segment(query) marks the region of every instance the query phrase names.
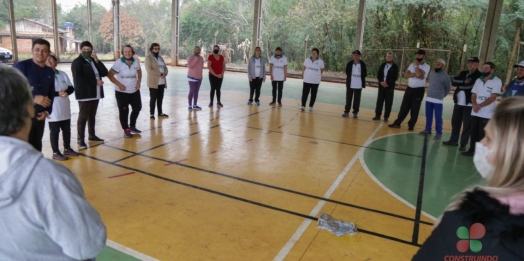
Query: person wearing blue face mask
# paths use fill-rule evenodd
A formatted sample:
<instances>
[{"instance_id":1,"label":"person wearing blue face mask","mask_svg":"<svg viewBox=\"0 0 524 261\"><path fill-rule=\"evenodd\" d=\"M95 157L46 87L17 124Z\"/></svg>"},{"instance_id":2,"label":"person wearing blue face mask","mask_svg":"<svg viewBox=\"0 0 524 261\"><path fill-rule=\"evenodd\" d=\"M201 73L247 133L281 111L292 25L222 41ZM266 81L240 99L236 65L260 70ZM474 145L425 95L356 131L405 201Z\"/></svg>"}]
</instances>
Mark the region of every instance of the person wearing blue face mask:
<instances>
[{"instance_id":1,"label":"person wearing blue face mask","mask_svg":"<svg viewBox=\"0 0 524 261\"><path fill-rule=\"evenodd\" d=\"M517 79L514 80L509 83L502 97L503 98L505 98L515 96L524 96L524 60L519 63L520 64L514 65L514 68L516 68L516 75Z\"/></svg>"},{"instance_id":2,"label":"person wearing blue face mask","mask_svg":"<svg viewBox=\"0 0 524 261\"><path fill-rule=\"evenodd\" d=\"M481 73L483 75L476 81L472 90L472 95L471 99L472 105L471 121L470 126L471 131L470 140L470 147L468 151L462 153L462 155L469 156L473 156L475 152L475 145L478 141L482 140L485 134L484 131L485 126L492 117L496 106L495 102L502 89L502 81L494 75L496 65L491 62L487 62L482 65Z\"/></svg>"},{"instance_id":3,"label":"person wearing blue face mask","mask_svg":"<svg viewBox=\"0 0 524 261\"><path fill-rule=\"evenodd\" d=\"M524 244L524 170L524 154L520 152L524 145L524 140L521 135L524 131L524 96L504 98L494 111L493 116L485 127L485 137L477 143L474 155L474 163L478 172L485 180L483 185L477 185L467 189L459 194L456 198L446 209L443 215L436 223L435 229L413 258L412 261L456 260L524 260L524 252L522 248Z\"/></svg>"}]
</instances>

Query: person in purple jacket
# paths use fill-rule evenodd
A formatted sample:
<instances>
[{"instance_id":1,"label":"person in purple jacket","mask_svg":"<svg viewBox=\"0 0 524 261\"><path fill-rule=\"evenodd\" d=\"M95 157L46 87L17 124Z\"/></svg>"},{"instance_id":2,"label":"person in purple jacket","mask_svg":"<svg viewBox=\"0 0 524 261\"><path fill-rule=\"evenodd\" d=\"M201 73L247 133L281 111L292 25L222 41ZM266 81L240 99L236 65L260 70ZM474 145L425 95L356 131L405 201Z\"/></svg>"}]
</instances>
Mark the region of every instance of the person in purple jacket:
<instances>
[{"instance_id":1,"label":"person in purple jacket","mask_svg":"<svg viewBox=\"0 0 524 261\"><path fill-rule=\"evenodd\" d=\"M52 112L52 106L55 90L54 81L55 81L53 68L46 66L46 61L50 53L50 44L47 40L41 39L35 39L32 44L32 59L21 61L13 65L13 67L19 70L27 79L31 87L32 94L34 101L35 115L32 119L32 125L28 141L37 151L42 151L42 139L45 127L45 120Z\"/></svg>"}]
</instances>

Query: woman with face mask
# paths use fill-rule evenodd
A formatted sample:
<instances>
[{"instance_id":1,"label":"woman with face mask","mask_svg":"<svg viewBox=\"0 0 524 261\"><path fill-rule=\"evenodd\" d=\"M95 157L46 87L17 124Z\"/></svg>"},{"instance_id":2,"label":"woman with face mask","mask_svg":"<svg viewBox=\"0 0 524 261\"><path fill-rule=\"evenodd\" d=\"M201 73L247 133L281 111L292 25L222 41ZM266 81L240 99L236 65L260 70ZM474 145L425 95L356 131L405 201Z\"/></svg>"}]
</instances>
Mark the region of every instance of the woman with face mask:
<instances>
[{"instance_id":1,"label":"woman with face mask","mask_svg":"<svg viewBox=\"0 0 524 261\"><path fill-rule=\"evenodd\" d=\"M197 105L198 98L198 94L201 84L203 76L203 69L204 61L202 56L200 55L201 49L199 46L194 46L194 54L190 55L187 60L188 70L188 76L187 76L189 84L190 89L188 97L189 111L194 110L201 110L201 107Z\"/></svg>"},{"instance_id":2,"label":"woman with face mask","mask_svg":"<svg viewBox=\"0 0 524 261\"><path fill-rule=\"evenodd\" d=\"M477 186L470 188L459 194L456 200L449 205L431 235L413 258L413 260L447 260L446 257L452 256L457 260L456 256L479 256L490 257L481 260L524 260L524 154L521 150L524 146L524 97L513 97L504 100L497 106L493 116L485 127L485 137L476 144L474 163L477 170L485 180L485 185Z\"/></svg>"},{"instance_id":3,"label":"woman with face mask","mask_svg":"<svg viewBox=\"0 0 524 261\"><path fill-rule=\"evenodd\" d=\"M152 43L150 47L150 54L146 57L145 61L145 65L147 73L147 84L149 88L150 94L150 119L155 119L154 112L155 114L155 105L157 106L158 112L158 117L167 117L167 114L163 113L162 106L164 96L164 92L167 87L166 81L166 77L168 73L168 69L163 58L159 55L160 49L160 45L157 43ZM140 63L135 54L134 58Z\"/></svg>"},{"instance_id":4,"label":"woman with face mask","mask_svg":"<svg viewBox=\"0 0 524 261\"><path fill-rule=\"evenodd\" d=\"M253 102L253 96L255 93L255 98L254 100L257 106L260 106L260 102L259 100L261 87L263 82L264 82L266 77L265 62L265 58L261 56L261 48L256 46L254 55L250 58L247 71L249 80L250 90L250 97L247 103L250 106Z\"/></svg>"},{"instance_id":5,"label":"woman with face mask","mask_svg":"<svg viewBox=\"0 0 524 261\"><path fill-rule=\"evenodd\" d=\"M216 91L217 101L217 107L222 108L223 106L221 102L221 87L226 67L225 60L223 56L219 54L220 49L218 45L213 46L213 53L207 57L208 64L207 65L209 72L209 79L211 87L210 96L210 100L209 107L213 106L214 97Z\"/></svg>"},{"instance_id":6,"label":"woman with face mask","mask_svg":"<svg viewBox=\"0 0 524 261\"><path fill-rule=\"evenodd\" d=\"M131 138L133 134L139 134L142 132L136 128L136 122L142 106L141 101L140 86L142 75L140 64L132 57L135 53L133 49L130 45L126 45L122 50L122 57L114 63L109 73L108 78L116 85L115 96L119 110L119 117L122 128L124 131L123 137L127 138ZM128 124L129 110L130 105L132 109L130 117L130 121Z\"/></svg>"}]
</instances>

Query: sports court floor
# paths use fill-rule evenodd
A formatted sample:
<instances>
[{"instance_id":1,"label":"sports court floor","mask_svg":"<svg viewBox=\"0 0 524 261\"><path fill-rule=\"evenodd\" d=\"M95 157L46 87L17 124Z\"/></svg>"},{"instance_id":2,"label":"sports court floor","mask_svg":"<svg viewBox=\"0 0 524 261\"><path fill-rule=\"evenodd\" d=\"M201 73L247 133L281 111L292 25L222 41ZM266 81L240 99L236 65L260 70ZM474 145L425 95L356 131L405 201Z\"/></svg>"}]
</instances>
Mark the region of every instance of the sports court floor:
<instances>
[{"instance_id":1,"label":"sports court floor","mask_svg":"<svg viewBox=\"0 0 524 261\"><path fill-rule=\"evenodd\" d=\"M168 76L168 87L163 107L169 118L149 119L149 90L143 87L142 92L143 107L136 127L144 132L129 139L123 139L112 84L104 78L106 97L98 109L96 130L98 136L106 140L104 144L91 142L88 149L79 151L83 154L64 162L77 176L85 189L86 197L100 213L108 231L108 246L96 260L409 260L431 232L434 219L440 215L452 196L464 188L481 180L474 168L471 158L460 155L457 147L442 146L441 142L418 134L425 123L425 117L420 117L414 132L408 132L406 122L402 129L389 129L385 123L373 121L377 88L365 88L359 119L341 118L345 98L345 85L321 82L317 102L313 111L299 112L302 80L290 78L284 85L283 108L270 107L270 81L264 82L260 106L246 105L249 89L246 74L226 72L222 94L223 109L209 108L209 83L206 75L200 93L199 105L203 107L203 111L187 111L186 68L172 67ZM327 231L316 228L320 213L327 213L340 220L354 222L359 230L358 235L338 237ZM449 138L452 103L451 98L445 102L445 141ZM72 145L76 147L76 123L78 106L72 95ZM397 90L390 122L395 119L403 93ZM44 138L44 156L52 156L47 129ZM57 67L70 75L70 64L61 64ZM142 86L147 86L144 75Z\"/></svg>"}]
</instances>

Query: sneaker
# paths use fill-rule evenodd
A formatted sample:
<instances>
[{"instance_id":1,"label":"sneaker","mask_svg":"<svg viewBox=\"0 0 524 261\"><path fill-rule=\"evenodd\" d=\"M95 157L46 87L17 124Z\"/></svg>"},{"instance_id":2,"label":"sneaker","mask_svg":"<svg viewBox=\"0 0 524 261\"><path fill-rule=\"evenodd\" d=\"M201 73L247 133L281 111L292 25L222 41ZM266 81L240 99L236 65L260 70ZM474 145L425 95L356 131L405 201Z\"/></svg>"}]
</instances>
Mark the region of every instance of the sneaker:
<instances>
[{"instance_id":1,"label":"sneaker","mask_svg":"<svg viewBox=\"0 0 524 261\"><path fill-rule=\"evenodd\" d=\"M194 108L191 106L189 106L188 109L190 111Z\"/></svg>"},{"instance_id":2,"label":"sneaker","mask_svg":"<svg viewBox=\"0 0 524 261\"><path fill-rule=\"evenodd\" d=\"M271 101L273 102L269 103L270 106L276 106L276 102L275 101Z\"/></svg>"},{"instance_id":3,"label":"sneaker","mask_svg":"<svg viewBox=\"0 0 524 261\"><path fill-rule=\"evenodd\" d=\"M220 102L218 102L217 105L218 108L223 108L223 104Z\"/></svg>"},{"instance_id":4,"label":"sneaker","mask_svg":"<svg viewBox=\"0 0 524 261\"><path fill-rule=\"evenodd\" d=\"M209 107L213 107L213 102L210 102L208 106Z\"/></svg>"},{"instance_id":5,"label":"sneaker","mask_svg":"<svg viewBox=\"0 0 524 261\"><path fill-rule=\"evenodd\" d=\"M410 131L414 131L414 127L408 127L409 132Z\"/></svg>"},{"instance_id":6,"label":"sneaker","mask_svg":"<svg viewBox=\"0 0 524 261\"><path fill-rule=\"evenodd\" d=\"M279 102L278 107L282 107L282 103L280 103Z\"/></svg>"},{"instance_id":7,"label":"sneaker","mask_svg":"<svg viewBox=\"0 0 524 261\"><path fill-rule=\"evenodd\" d=\"M456 143L449 141L445 141L441 143L444 145L451 146L458 146L458 143Z\"/></svg>"},{"instance_id":8,"label":"sneaker","mask_svg":"<svg viewBox=\"0 0 524 261\"><path fill-rule=\"evenodd\" d=\"M460 153L465 156L474 156L474 151L467 151L465 152Z\"/></svg>"},{"instance_id":9,"label":"sneaker","mask_svg":"<svg viewBox=\"0 0 524 261\"><path fill-rule=\"evenodd\" d=\"M202 110L202 108L200 106L196 105L194 105L193 108L193 110Z\"/></svg>"},{"instance_id":10,"label":"sneaker","mask_svg":"<svg viewBox=\"0 0 524 261\"><path fill-rule=\"evenodd\" d=\"M129 129L132 134L139 134L142 132L139 130L135 127L130 127Z\"/></svg>"},{"instance_id":11,"label":"sneaker","mask_svg":"<svg viewBox=\"0 0 524 261\"><path fill-rule=\"evenodd\" d=\"M53 153L52 159L60 161L64 161L68 159L68 158L59 152L54 152L56 153Z\"/></svg>"},{"instance_id":12,"label":"sneaker","mask_svg":"<svg viewBox=\"0 0 524 261\"><path fill-rule=\"evenodd\" d=\"M73 156L79 156L79 153L75 151L71 148L66 148L68 149L64 149L64 153L63 153L64 155Z\"/></svg>"},{"instance_id":13,"label":"sneaker","mask_svg":"<svg viewBox=\"0 0 524 261\"><path fill-rule=\"evenodd\" d=\"M78 147L82 149L87 149L88 147L86 143L85 144L84 140L78 140L77 143Z\"/></svg>"},{"instance_id":14,"label":"sneaker","mask_svg":"<svg viewBox=\"0 0 524 261\"><path fill-rule=\"evenodd\" d=\"M160 117L168 117L168 115L164 113L161 113L157 115Z\"/></svg>"},{"instance_id":15,"label":"sneaker","mask_svg":"<svg viewBox=\"0 0 524 261\"><path fill-rule=\"evenodd\" d=\"M130 128L128 128L124 130L124 138L131 138L132 136Z\"/></svg>"},{"instance_id":16,"label":"sneaker","mask_svg":"<svg viewBox=\"0 0 524 261\"><path fill-rule=\"evenodd\" d=\"M252 101L248 101L247 104L248 105L252 105L253 102Z\"/></svg>"},{"instance_id":17,"label":"sneaker","mask_svg":"<svg viewBox=\"0 0 524 261\"><path fill-rule=\"evenodd\" d=\"M393 128L401 128L401 126L397 124L390 124L392 125L388 125L388 127Z\"/></svg>"},{"instance_id":18,"label":"sneaker","mask_svg":"<svg viewBox=\"0 0 524 261\"><path fill-rule=\"evenodd\" d=\"M260 102L258 101L256 102L255 102L257 106L260 106Z\"/></svg>"},{"instance_id":19,"label":"sneaker","mask_svg":"<svg viewBox=\"0 0 524 261\"><path fill-rule=\"evenodd\" d=\"M460 146L459 149L459 151L466 151L466 145L462 146Z\"/></svg>"},{"instance_id":20,"label":"sneaker","mask_svg":"<svg viewBox=\"0 0 524 261\"><path fill-rule=\"evenodd\" d=\"M313 107L311 105L309 108L309 111L312 111L313 109Z\"/></svg>"},{"instance_id":21,"label":"sneaker","mask_svg":"<svg viewBox=\"0 0 524 261\"><path fill-rule=\"evenodd\" d=\"M358 114L356 113L354 113L353 116L353 118L358 118Z\"/></svg>"},{"instance_id":22,"label":"sneaker","mask_svg":"<svg viewBox=\"0 0 524 261\"><path fill-rule=\"evenodd\" d=\"M384 118L383 122L387 122L386 123L388 122L388 118Z\"/></svg>"},{"instance_id":23,"label":"sneaker","mask_svg":"<svg viewBox=\"0 0 524 261\"><path fill-rule=\"evenodd\" d=\"M424 135L428 135L432 134L430 131L424 130L420 132L419 133L419 134Z\"/></svg>"},{"instance_id":24,"label":"sneaker","mask_svg":"<svg viewBox=\"0 0 524 261\"><path fill-rule=\"evenodd\" d=\"M438 135L438 134L434 136L434 140L440 140L442 137L442 135Z\"/></svg>"},{"instance_id":25,"label":"sneaker","mask_svg":"<svg viewBox=\"0 0 524 261\"><path fill-rule=\"evenodd\" d=\"M88 139L89 141L104 142L104 140L96 136L92 136L94 137L89 137Z\"/></svg>"},{"instance_id":26,"label":"sneaker","mask_svg":"<svg viewBox=\"0 0 524 261\"><path fill-rule=\"evenodd\" d=\"M301 111L305 111L305 106L301 106Z\"/></svg>"},{"instance_id":27,"label":"sneaker","mask_svg":"<svg viewBox=\"0 0 524 261\"><path fill-rule=\"evenodd\" d=\"M342 114L342 117L349 117L349 113L345 112Z\"/></svg>"},{"instance_id":28,"label":"sneaker","mask_svg":"<svg viewBox=\"0 0 524 261\"><path fill-rule=\"evenodd\" d=\"M379 121L382 119L379 117L375 117L371 120L375 121Z\"/></svg>"},{"instance_id":29,"label":"sneaker","mask_svg":"<svg viewBox=\"0 0 524 261\"><path fill-rule=\"evenodd\" d=\"M150 119L155 119L155 118L154 114L151 114L150 117Z\"/></svg>"}]
</instances>

